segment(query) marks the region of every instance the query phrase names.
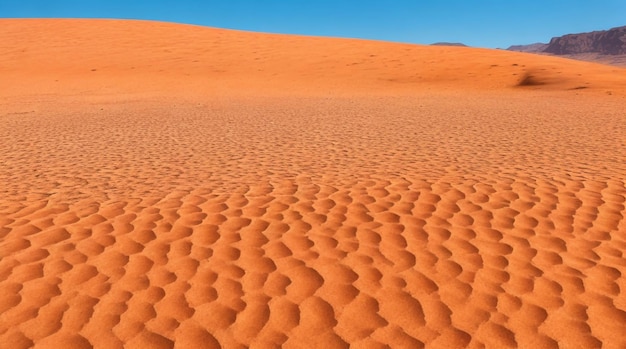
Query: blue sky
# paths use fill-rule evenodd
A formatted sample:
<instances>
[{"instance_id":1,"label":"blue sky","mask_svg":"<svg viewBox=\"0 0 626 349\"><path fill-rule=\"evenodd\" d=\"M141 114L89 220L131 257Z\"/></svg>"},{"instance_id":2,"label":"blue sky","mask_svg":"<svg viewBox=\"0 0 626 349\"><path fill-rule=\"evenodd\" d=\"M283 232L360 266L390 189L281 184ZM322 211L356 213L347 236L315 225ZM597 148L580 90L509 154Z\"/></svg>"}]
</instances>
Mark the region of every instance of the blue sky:
<instances>
[{"instance_id":1,"label":"blue sky","mask_svg":"<svg viewBox=\"0 0 626 349\"><path fill-rule=\"evenodd\" d=\"M0 17L7 18L35 17L110 18L145 19L176 22L254 31L359 38L427 44L440 41L459 42L480 47L505 48L513 44L526 44L540 41L547 42L551 37L565 34L597 30L626 25L626 0L377 0L149 0L0 0Z\"/></svg>"}]
</instances>

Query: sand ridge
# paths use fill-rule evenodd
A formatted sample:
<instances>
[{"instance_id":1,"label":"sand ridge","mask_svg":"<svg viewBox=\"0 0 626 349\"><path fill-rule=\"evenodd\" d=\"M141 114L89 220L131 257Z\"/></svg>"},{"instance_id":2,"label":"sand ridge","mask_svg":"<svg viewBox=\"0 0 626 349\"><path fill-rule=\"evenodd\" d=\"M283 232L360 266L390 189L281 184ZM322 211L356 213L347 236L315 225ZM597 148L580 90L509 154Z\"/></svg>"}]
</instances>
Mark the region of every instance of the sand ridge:
<instances>
[{"instance_id":1,"label":"sand ridge","mask_svg":"<svg viewBox=\"0 0 626 349\"><path fill-rule=\"evenodd\" d=\"M0 265L0 342L12 347L205 348L396 347L427 348L620 348L626 346L625 258L626 242L626 132L623 70L588 63L489 50L428 47L350 40L265 35L152 22L71 20L2 20L2 43L10 48L0 55L0 74L21 79L0 82ZM527 67L541 83L517 86ZM416 80L391 81L412 73L420 75ZM362 59L358 70L347 63Z\"/></svg>"},{"instance_id":2,"label":"sand ridge","mask_svg":"<svg viewBox=\"0 0 626 349\"><path fill-rule=\"evenodd\" d=\"M4 19L0 36L6 48L0 57L0 72L7 77L0 86L11 96L48 93L96 96L109 94L152 93L163 91L169 96L235 94L252 89L254 95L277 92L281 94L301 92L305 95L351 95L356 92L396 95L400 92L451 90L498 90L523 83L548 89L597 89L612 93L625 90L624 69L558 58L513 52L461 47L425 46L368 41L254 33L144 21L96 20L16 20Z\"/></svg>"}]
</instances>

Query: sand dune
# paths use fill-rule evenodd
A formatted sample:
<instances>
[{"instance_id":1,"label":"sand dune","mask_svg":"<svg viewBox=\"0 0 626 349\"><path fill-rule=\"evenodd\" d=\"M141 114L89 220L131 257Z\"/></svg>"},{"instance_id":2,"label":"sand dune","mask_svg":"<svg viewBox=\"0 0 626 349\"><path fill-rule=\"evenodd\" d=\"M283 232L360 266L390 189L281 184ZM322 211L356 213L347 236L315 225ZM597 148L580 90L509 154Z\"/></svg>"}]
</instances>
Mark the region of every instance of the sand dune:
<instances>
[{"instance_id":1,"label":"sand dune","mask_svg":"<svg viewBox=\"0 0 626 349\"><path fill-rule=\"evenodd\" d=\"M513 52L456 47L418 46L369 41L260 34L154 22L94 20L0 20L0 347L13 348L219 348L385 348L622 348L626 346L626 256L626 69Z\"/></svg>"}]
</instances>

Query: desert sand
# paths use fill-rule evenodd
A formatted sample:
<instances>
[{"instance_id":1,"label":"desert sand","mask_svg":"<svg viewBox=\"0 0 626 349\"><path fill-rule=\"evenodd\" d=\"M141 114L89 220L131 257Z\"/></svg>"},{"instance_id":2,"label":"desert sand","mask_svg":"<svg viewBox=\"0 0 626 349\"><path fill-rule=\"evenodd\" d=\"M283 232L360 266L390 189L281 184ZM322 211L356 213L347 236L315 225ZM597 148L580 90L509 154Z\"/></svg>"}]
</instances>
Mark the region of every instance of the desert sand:
<instances>
[{"instance_id":1,"label":"desert sand","mask_svg":"<svg viewBox=\"0 0 626 349\"><path fill-rule=\"evenodd\" d=\"M0 22L0 347L5 348L503 348L625 348L626 339L626 69L545 56L475 48L423 46L360 40L262 34L156 22L103 20L4 20Z\"/></svg>"}]
</instances>

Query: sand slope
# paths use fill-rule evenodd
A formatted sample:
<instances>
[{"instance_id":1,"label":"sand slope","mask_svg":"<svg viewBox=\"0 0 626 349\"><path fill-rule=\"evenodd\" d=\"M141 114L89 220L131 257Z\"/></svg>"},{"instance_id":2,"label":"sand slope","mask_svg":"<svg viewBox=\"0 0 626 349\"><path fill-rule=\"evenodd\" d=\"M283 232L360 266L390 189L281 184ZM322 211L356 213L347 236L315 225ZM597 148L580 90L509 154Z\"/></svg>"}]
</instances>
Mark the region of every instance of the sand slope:
<instances>
[{"instance_id":1,"label":"sand slope","mask_svg":"<svg viewBox=\"0 0 626 349\"><path fill-rule=\"evenodd\" d=\"M626 219L626 69L512 52L450 47L432 47L363 41L259 34L153 22L82 20L0 20L0 344L9 348L147 348L347 348L515 348L622 348L626 346Z\"/></svg>"}]
</instances>

